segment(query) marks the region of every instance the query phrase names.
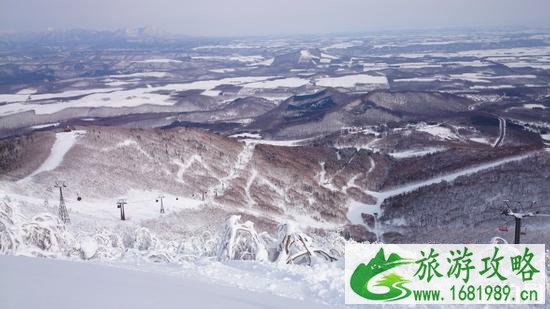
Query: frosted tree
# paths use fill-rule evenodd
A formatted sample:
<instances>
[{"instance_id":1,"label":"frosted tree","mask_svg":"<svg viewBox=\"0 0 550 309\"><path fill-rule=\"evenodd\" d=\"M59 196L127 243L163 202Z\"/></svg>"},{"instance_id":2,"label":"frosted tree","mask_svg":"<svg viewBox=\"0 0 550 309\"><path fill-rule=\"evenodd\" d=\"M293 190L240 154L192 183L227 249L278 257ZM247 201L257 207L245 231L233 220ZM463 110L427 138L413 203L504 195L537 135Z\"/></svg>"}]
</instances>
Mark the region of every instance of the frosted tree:
<instances>
[{"instance_id":1,"label":"frosted tree","mask_svg":"<svg viewBox=\"0 0 550 309\"><path fill-rule=\"evenodd\" d=\"M310 265L315 263L319 258L323 261L331 262L336 260L336 258L321 249L316 247L309 236L299 231L290 223L286 223L278 226L278 244L275 262L282 264L305 264Z\"/></svg>"},{"instance_id":2,"label":"frosted tree","mask_svg":"<svg viewBox=\"0 0 550 309\"><path fill-rule=\"evenodd\" d=\"M266 248L257 233L252 222L248 221L243 223L239 223L241 216L237 215L233 215L226 220L221 241L219 246L218 255L218 259L222 261L229 260L268 260L268 254Z\"/></svg>"},{"instance_id":3,"label":"frosted tree","mask_svg":"<svg viewBox=\"0 0 550 309\"><path fill-rule=\"evenodd\" d=\"M19 242L17 238L17 234L14 219L14 212L13 208L9 205L7 201L2 201L0 204L0 254L13 254L17 249Z\"/></svg>"}]
</instances>

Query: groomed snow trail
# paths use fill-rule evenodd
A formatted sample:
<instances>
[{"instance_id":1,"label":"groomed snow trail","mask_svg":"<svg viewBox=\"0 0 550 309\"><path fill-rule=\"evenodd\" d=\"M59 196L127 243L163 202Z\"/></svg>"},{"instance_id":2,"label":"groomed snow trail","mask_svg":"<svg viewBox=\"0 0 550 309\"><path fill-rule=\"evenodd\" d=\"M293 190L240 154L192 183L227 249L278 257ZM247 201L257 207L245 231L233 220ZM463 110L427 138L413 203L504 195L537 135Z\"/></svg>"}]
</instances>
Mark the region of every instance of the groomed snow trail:
<instances>
[{"instance_id":1,"label":"groomed snow trail","mask_svg":"<svg viewBox=\"0 0 550 309\"><path fill-rule=\"evenodd\" d=\"M179 168L176 174L176 181L183 183L183 178L184 174L193 164L193 163L197 162L203 165L202 161L202 157L200 155L194 154L186 162L182 162L178 159L173 159L173 163L179 167Z\"/></svg>"},{"instance_id":2,"label":"groomed snow trail","mask_svg":"<svg viewBox=\"0 0 550 309\"><path fill-rule=\"evenodd\" d=\"M532 153L522 155L514 156L487 163L482 164L450 173L449 174L436 177L426 180L412 183L399 187L385 191L375 192L377 191L364 190L364 192L376 198L377 200L376 204L368 204L357 202L352 202L349 207L347 215L349 221L354 224L364 224L361 215L363 213L374 215L375 213L379 217L382 213L381 204L387 199L402 194L411 192L420 188L439 183L444 181L451 182L462 176L471 175L481 171L496 167L508 163L522 160L532 155ZM379 224L377 224L375 233L380 237L383 231L380 229Z\"/></svg>"},{"instance_id":3,"label":"groomed snow trail","mask_svg":"<svg viewBox=\"0 0 550 309\"><path fill-rule=\"evenodd\" d=\"M229 186L231 181L239 177L241 173L251 160L254 154L254 151L256 144L252 142L245 142L242 150L237 157L237 160L234 166L232 167L227 175L219 180L220 182L219 184L208 190L209 194L209 201L212 202L215 197L219 195L223 195L225 191Z\"/></svg>"},{"instance_id":4,"label":"groomed snow trail","mask_svg":"<svg viewBox=\"0 0 550 309\"><path fill-rule=\"evenodd\" d=\"M506 135L506 119L502 117L498 116L499 126L499 135L495 141L492 146L494 148L502 146L504 142L504 139Z\"/></svg>"},{"instance_id":5,"label":"groomed snow trail","mask_svg":"<svg viewBox=\"0 0 550 309\"><path fill-rule=\"evenodd\" d=\"M250 191L253 183L256 178L258 174L256 169L252 169L251 172L251 174L247 181L245 189L245 192L247 199L246 207L251 207L255 205L255 203L254 199L253 199Z\"/></svg>"},{"instance_id":6,"label":"groomed snow trail","mask_svg":"<svg viewBox=\"0 0 550 309\"><path fill-rule=\"evenodd\" d=\"M68 151L72 148L76 141L78 136L86 133L86 131L72 131L70 132L64 132L56 133L56 139L50 153L49 157L43 162L41 166L23 180L27 180L40 173L53 170L59 166L62 162L64 157Z\"/></svg>"}]
</instances>

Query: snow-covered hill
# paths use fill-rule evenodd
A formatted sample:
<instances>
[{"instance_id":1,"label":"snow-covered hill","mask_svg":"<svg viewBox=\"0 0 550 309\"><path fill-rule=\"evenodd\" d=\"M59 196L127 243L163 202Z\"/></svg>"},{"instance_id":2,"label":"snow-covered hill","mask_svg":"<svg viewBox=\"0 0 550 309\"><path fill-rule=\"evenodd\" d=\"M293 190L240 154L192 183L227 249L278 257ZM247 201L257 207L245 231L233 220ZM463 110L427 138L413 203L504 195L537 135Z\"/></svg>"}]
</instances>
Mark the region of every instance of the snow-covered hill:
<instances>
[{"instance_id":1,"label":"snow-covered hill","mask_svg":"<svg viewBox=\"0 0 550 309\"><path fill-rule=\"evenodd\" d=\"M412 159L418 165L449 150L418 157L393 159L390 155L357 147L313 147L317 140L269 141L250 134L233 139L199 129L144 130L120 128L87 127L69 132L44 132L14 140L12 154L5 155L7 170L0 183L0 253L5 254L87 261L136 270L156 272L177 276L184 274L183 282L206 280L208 284L230 286L333 306L343 304L343 246L347 241L343 236L370 241L389 241L404 231L411 231L405 237L430 232L420 230L402 214L408 213L411 219L420 214L394 206L394 200L430 193L430 186L444 186L451 182L475 182L479 175L490 178L492 169L515 164L512 170L528 172L541 165L535 179L543 179L548 154L544 151L504 150L500 153L490 147L487 157L461 161L452 172L443 170L436 174L423 174L414 181L383 191L372 185L392 172L388 167ZM311 266L285 264L290 254L280 256L285 233L290 233L285 222L294 223L297 229L311 235L308 242L336 258L310 259ZM237 213L256 224L243 223L244 229L253 231L244 242L234 241L236 250L246 254L223 253L226 235L234 233L222 229L229 216ZM71 219L71 225L64 225L57 219L58 191L51 186L60 178L67 183L64 194ZM366 133L355 133L355 143L365 137L371 147L378 147L370 141L381 141L380 137L365 128ZM116 203L122 197L127 198L126 221L121 221ZM433 207L430 212L434 218L443 218L447 211ZM540 188L524 181L525 189L541 195ZM160 195L164 195L165 214L160 213ZM483 214L492 210L471 208ZM440 234L433 237L457 237ZM266 252L261 257L259 247ZM478 198L486 195L479 191Z\"/></svg>"}]
</instances>

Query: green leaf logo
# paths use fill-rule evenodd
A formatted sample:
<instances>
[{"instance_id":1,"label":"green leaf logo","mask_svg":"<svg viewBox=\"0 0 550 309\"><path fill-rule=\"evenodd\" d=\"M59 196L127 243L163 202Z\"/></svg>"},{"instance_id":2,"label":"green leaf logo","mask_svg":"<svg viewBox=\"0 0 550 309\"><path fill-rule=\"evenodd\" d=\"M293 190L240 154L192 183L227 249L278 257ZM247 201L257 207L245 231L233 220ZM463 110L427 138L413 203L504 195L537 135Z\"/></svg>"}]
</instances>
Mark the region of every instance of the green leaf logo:
<instances>
[{"instance_id":1,"label":"green leaf logo","mask_svg":"<svg viewBox=\"0 0 550 309\"><path fill-rule=\"evenodd\" d=\"M413 259L405 259L394 253L390 254L387 260L386 259L382 247L373 259L372 258L366 266L363 262L357 267L351 277L350 284L353 291L359 295L370 300L391 301L399 300L407 297L411 295L411 291L403 285L410 282L402 277L395 273L389 273L376 283L375 286L381 286L389 288L387 292L379 294L369 291L368 286L371 279L380 274L401 265L415 263Z\"/></svg>"}]
</instances>

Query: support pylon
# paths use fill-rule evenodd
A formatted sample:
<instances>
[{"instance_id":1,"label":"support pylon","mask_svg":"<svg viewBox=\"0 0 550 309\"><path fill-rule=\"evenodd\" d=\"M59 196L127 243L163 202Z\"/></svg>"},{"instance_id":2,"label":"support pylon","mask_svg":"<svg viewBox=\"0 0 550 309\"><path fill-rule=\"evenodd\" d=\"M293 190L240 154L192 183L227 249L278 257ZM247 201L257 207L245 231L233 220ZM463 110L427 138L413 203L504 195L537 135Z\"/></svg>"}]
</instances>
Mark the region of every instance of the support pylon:
<instances>
[{"instance_id":1,"label":"support pylon","mask_svg":"<svg viewBox=\"0 0 550 309\"><path fill-rule=\"evenodd\" d=\"M60 200L58 210L58 214L59 218L62 222L66 224L70 224L70 219L65 203L63 195L63 188L67 187L64 181L57 181L54 187L55 187L59 188L60 196Z\"/></svg>"},{"instance_id":2,"label":"support pylon","mask_svg":"<svg viewBox=\"0 0 550 309\"><path fill-rule=\"evenodd\" d=\"M120 216L122 221L125 221L126 219L125 215L125 211L124 207L127 203L125 199L119 199L117 202L117 206L120 210Z\"/></svg>"},{"instance_id":3,"label":"support pylon","mask_svg":"<svg viewBox=\"0 0 550 309\"><path fill-rule=\"evenodd\" d=\"M165 213L165 209L163 203L163 198L166 196L162 195L159 195L158 198L159 201L160 199L160 213L163 214Z\"/></svg>"}]
</instances>

